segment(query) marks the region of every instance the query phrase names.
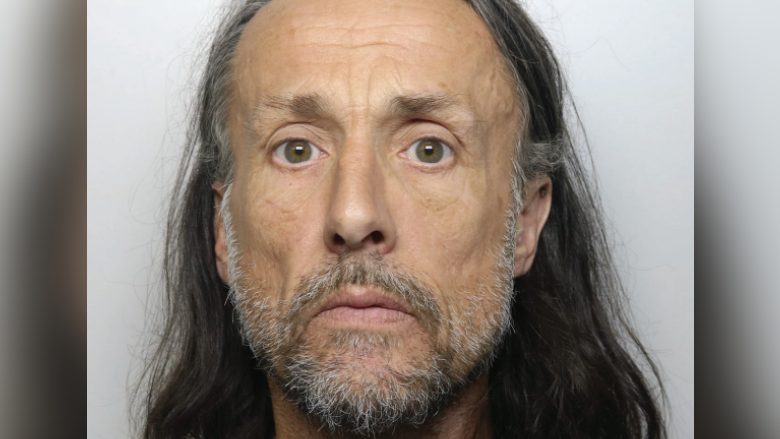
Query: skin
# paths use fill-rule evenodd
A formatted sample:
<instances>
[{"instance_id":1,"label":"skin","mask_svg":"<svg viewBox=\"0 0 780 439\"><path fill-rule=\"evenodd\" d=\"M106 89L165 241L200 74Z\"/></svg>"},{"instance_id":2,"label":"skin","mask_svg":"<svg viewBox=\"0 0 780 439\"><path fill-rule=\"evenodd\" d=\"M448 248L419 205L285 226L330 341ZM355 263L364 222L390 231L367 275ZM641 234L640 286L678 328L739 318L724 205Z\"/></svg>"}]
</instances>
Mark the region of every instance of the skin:
<instances>
[{"instance_id":1,"label":"skin","mask_svg":"<svg viewBox=\"0 0 780 439\"><path fill-rule=\"evenodd\" d=\"M445 318L457 320L471 304L454 291L473 291L494 272L497 249L503 239L511 192L511 151L522 112L496 46L485 24L464 2L455 0L397 1L361 0L275 0L250 20L234 56L234 100L230 109L229 128L235 167L230 209L246 275L264 286L271 305L289 299L301 278L339 255L379 255L383 261L405 267L434 291ZM398 432L401 437L477 438L491 436L486 372L465 388L456 401L419 429ZM522 276L531 267L540 233L549 213L552 187L548 177L530 182L524 192L524 208L518 219L513 275ZM377 326L307 316L302 337L314 340L344 325L395 334L405 340L391 356L401 369L405 360L433 341L414 318ZM272 400L278 438L315 438L326 434L289 403L272 381ZM390 112L389 103L395 96L446 97L450 105L440 109L401 113ZM303 138L322 152L304 164L292 165L275 152L281 141ZM421 163L409 150L418 140L436 137L451 148L451 155L436 164ZM225 232L220 215L215 215L217 270L224 281L230 282ZM317 96L323 108L317 114L284 110L277 102L293 96ZM473 318L480 319L498 311L488 300ZM214 184L215 203L220 207L226 187L220 181ZM382 362L362 359L361 368L383 367Z\"/></svg>"}]
</instances>

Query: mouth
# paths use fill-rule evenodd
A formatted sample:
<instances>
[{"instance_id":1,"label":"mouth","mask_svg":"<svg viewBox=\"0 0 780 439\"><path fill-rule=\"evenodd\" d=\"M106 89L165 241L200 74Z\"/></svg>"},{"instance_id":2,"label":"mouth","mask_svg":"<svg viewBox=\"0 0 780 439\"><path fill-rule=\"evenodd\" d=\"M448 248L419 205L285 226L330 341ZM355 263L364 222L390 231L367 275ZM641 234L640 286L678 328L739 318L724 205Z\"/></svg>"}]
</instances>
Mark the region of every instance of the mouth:
<instances>
[{"instance_id":1,"label":"mouth","mask_svg":"<svg viewBox=\"0 0 780 439\"><path fill-rule=\"evenodd\" d=\"M410 307L370 287L358 286L351 286L346 288L326 302L315 316L315 319L326 320L341 325L353 327L375 327L392 325L411 320L415 318Z\"/></svg>"}]
</instances>

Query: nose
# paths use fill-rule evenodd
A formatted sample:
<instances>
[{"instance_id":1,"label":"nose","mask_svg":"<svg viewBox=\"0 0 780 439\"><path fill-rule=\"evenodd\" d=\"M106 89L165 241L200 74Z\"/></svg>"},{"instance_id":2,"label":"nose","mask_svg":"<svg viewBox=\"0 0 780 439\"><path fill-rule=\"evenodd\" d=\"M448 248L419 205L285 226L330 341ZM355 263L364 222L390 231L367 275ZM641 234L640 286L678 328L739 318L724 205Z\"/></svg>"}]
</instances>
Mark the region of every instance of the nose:
<instances>
[{"instance_id":1,"label":"nose","mask_svg":"<svg viewBox=\"0 0 780 439\"><path fill-rule=\"evenodd\" d=\"M396 240L396 232L388 203L384 173L374 151L367 142L344 144L339 156L332 185L331 201L326 222L324 239L327 246L332 252L339 254L358 251L374 252L384 255L388 253L394 248Z\"/></svg>"}]
</instances>

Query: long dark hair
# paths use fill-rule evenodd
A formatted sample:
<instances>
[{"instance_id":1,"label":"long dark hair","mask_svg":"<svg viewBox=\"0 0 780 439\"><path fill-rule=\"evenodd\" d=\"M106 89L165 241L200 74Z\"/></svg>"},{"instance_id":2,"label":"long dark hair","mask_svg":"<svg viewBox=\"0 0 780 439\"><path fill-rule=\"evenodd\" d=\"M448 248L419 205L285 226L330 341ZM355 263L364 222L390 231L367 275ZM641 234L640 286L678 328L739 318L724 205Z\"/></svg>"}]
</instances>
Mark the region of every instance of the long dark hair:
<instances>
[{"instance_id":1,"label":"long dark hair","mask_svg":"<svg viewBox=\"0 0 780 439\"><path fill-rule=\"evenodd\" d=\"M525 111L522 145L517 154L521 181L546 173L553 181L552 209L540 238L535 261L529 273L514 280L513 327L498 348L498 355L489 372L491 413L495 437L532 439L579 438L663 439L667 435L659 402L664 400L658 368L631 328L621 307L624 290L613 264L597 193L572 138L569 122L581 126L550 44L519 5L511 0L466 0L489 27L513 76ZM271 438L275 434L267 379L249 348L242 343L228 289L216 272L213 225L214 207L211 186L215 180L230 181L231 159L225 128L226 110L230 102L230 60L244 27L267 0L236 3L227 13L211 46L193 114L191 130L169 210L163 269L166 296L157 339L136 395L144 438Z\"/></svg>"}]
</instances>

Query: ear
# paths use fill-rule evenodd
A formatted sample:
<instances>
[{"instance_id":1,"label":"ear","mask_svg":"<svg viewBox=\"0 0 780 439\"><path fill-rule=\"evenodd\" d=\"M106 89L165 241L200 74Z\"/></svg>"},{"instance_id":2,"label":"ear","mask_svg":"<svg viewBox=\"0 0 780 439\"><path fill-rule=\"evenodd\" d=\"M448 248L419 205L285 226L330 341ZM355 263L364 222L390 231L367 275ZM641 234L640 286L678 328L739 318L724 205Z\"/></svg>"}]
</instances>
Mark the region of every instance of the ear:
<instances>
[{"instance_id":1,"label":"ear","mask_svg":"<svg viewBox=\"0 0 780 439\"><path fill-rule=\"evenodd\" d=\"M552 180L546 175L527 184L523 195L524 197L523 209L518 218L517 225L517 236L514 261L515 265L514 272L515 277L522 276L528 272L534 260L540 234L550 213L552 197Z\"/></svg>"},{"instance_id":2,"label":"ear","mask_svg":"<svg viewBox=\"0 0 780 439\"><path fill-rule=\"evenodd\" d=\"M226 240L226 233L223 218L221 214L222 203L224 199L225 187L224 182L217 181L212 185L212 189L214 200L214 218L213 223L215 239L215 245L216 267L219 275L224 283L229 284L228 256Z\"/></svg>"}]
</instances>

